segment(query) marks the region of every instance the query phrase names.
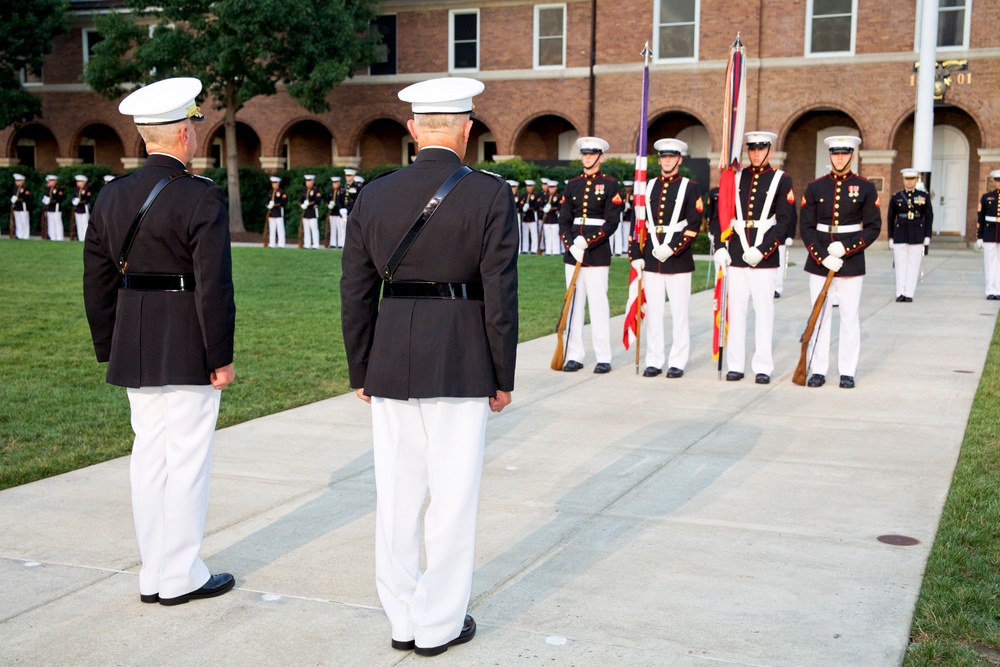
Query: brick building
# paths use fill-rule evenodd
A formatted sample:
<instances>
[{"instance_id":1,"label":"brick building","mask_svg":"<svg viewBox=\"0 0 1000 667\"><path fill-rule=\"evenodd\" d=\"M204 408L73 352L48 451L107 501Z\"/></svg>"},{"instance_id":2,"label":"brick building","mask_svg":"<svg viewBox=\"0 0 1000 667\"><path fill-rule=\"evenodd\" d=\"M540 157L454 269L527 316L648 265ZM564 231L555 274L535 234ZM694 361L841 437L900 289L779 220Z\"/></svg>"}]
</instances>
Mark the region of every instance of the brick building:
<instances>
[{"instance_id":1,"label":"brick building","mask_svg":"<svg viewBox=\"0 0 1000 667\"><path fill-rule=\"evenodd\" d=\"M405 85L431 76L466 75L484 80L487 91L477 99L477 120L466 159L470 162L516 156L537 162L574 159L573 142L579 135L596 134L610 141L612 154L631 158L636 145L643 45L649 39L654 52L650 80L649 139L678 136L691 146L688 162L701 181L718 182L715 160L720 146L724 67L736 31L748 48L748 128L775 131L779 136L773 161L791 174L798 190L825 170L824 137L838 132L862 136L858 170L887 195L902 187L898 169L910 165L914 122L916 46L922 0L889 3L875 0L575 0L531 4L520 0L483 0L477 4L453 0L384 0L377 26L385 37L384 60L330 93L331 112L317 115L306 112L285 95L255 99L238 113L239 163L269 170L322 165L354 165L363 168L405 162L414 149L404 126L409 110L394 94ZM983 0L941 0L937 60L966 62L967 69L953 73L935 110L933 190L938 232L974 237L976 203L992 169L1000 168L1000 3ZM0 129L0 166L24 164L43 170L65 165L96 162L117 171L141 165L145 150L129 121L80 82L88 51L98 38L92 16L115 2L72 1L71 30L59 38L40 75L26 75L25 85L43 100L43 117L24 126ZM221 165L224 158L222 116L207 104L195 169Z\"/></svg>"}]
</instances>

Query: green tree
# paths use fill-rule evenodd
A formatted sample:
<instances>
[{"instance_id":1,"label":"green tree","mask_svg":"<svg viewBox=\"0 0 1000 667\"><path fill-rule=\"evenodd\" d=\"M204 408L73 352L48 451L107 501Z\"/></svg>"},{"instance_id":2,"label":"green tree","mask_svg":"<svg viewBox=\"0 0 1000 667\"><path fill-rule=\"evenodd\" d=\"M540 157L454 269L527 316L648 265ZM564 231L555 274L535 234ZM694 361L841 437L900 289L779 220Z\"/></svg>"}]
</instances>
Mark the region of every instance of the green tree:
<instances>
[{"instance_id":1,"label":"green tree","mask_svg":"<svg viewBox=\"0 0 1000 667\"><path fill-rule=\"evenodd\" d=\"M46 55L51 52L53 38L65 30L65 12L70 3L66 0L19 0L0 3L0 128L33 119L41 114L41 102L39 98L25 91L20 83L20 71L40 72Z\"/></svg>"},{"instance_id":2,"label":"green tree","mask_svg":"<svg viewBox=\"0 0 1000 667\"><path fill-rule=\"evenodd\" d=\"M103 39L95 48L85 71L85 81L100 94L111 100L123 94L128 84L143 83L180 75L199 77L217 108L224 111L225 144L231 232L243 232L244 228L240 203L236 130L236 114L251 98L285 91L299 104L315 114L329 109L327 93L355 71L373 63L378 38L369 25L377 15L378 0L160 0L124 0L122 10L99 17L94 22Z\"/></svg>"}]
</instances>

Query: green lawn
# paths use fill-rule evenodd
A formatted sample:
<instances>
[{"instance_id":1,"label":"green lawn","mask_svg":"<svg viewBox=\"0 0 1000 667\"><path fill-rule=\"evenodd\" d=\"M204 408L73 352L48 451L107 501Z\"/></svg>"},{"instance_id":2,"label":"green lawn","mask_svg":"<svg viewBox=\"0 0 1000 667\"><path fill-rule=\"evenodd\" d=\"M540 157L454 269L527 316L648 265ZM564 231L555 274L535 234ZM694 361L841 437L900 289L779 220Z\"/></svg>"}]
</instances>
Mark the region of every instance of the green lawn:
<instances>
[{"instance_id":1,"label":"green lawn","mask_svg":"<svg viewBox=\"0 0 1000 667\"><path fill-rule=\"evenodd\" d=\"M105 365L96 363L82 303L82 243L10 242L0 241L0 331L5 332L0 359L0 490L127 454L131 443L128 404L123 391L104 382ZM219 421L220 428L344 393L349 389L340 325L340 250L307 251L236 247L233 251L237 314L235 362L238 380L224 393ZM566 285L561 257L521 256L519 264L521 341L553 333ZM628 262L616 258L611 269L609 296L613 315L623 312L627 293ZM694 275L703 280L705 266Z\"/></svg>"}]
</instances>

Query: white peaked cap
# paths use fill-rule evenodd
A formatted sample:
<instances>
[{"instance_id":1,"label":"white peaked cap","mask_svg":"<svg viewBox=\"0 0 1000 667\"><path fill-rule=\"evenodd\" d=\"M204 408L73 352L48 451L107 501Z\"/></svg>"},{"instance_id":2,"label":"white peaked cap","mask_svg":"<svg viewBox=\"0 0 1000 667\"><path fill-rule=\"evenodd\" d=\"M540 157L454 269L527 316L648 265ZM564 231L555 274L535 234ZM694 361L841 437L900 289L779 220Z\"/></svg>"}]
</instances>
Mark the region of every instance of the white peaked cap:
<instances>
[{"instance_id":1,"label":"white peaked cap","mask_svg":"<svg viewBox=\"0 0 1000 667\"><path fill-rule=\"evenodd\" d=\"M994 170L990 172L990 176L994 179L1000 179L1000 169L996 170Z\"/></svg>"},{"instance_id":2,"label":"white peaked cap","mask_svg":"<svg viewBox=\"0 0 1000 667\"><path fill-rule=\"evenodd\" d=\"M104 182L107 183L112 181L115 180L116 176L109 174L108 174L103 177Z\"/></svg>"},{"instance_id":3,"label":"white peaked cap","mask_svg":"<svg viewBox=\"0 0 1000 667\"><path fill-rule=\"evenodd\" d=\"M853 151L860 145L862 141L860 137L849 135L842 135L827 137L824 141L825 145L829 148L831 152L838 149L847 149Z\"/></svg>"},{"instance_id":4,"label":"white peaked cap","mask_svg":"<svg viewBox=\"0 0 1000 667\"><path fill-rule=\"evenodd\" d=\"M587 136L588 137L581 137L576 140L576 147L581 153L606 152L610 146L608 142L600 138Z\"/></svg>"},{"instance_id":5,"label":"white peaked cap","mask_svg":"<svg viewBox=\"0 0 1000 667\"><path fill-rule=\"evenodd\" d=\"M46 176L46 181L58 180L58 176L56 175L50 174Z\"/></svg>"},{"instance_id":6,"label":"white peaked cap","mask_svg":"<svg viewBox=\"0 0 1000 667\"><path fill-rule=\"evenodd\" d=\"M133 121L138 125L161 125L174 123L190 118L198 121L205 119L194 100L204 87L198 79L190 77L177 77L156 82L135 90L119 104L120 114L133 116Z\"/></svg>"},{"instance_id":7,"label":"white peaked cap","mask_svg":"<svg viewBox=\"0 0 1000 667\"><path fill-rule=\"evenodd\" d=\"M627 187L632 186L634 185L634 181L630 180L625 180L624 182L623 180L623 185Z\"/></svg>"},{"instance_id":8,"label":"white peaked cap","mask_svg":"<svg viewBox=\"0 0 1000 667\"><path fill-rule=\"evenodd\" d=\"M13 176L13 180L17 181L20 180L25 180L25 176L19 173L15 173L11 176Z\"/></svg>"},{"instance_id":9,"label":"white peaked cap","mask_svg":"<svg viewBox=\"0 0 1000 667\"><path fill-rule=\"evenodd\" d=\"M485 85L476 79L461 77L447 77L427 80L409 86L397 93L400 100L410 103L413 114L444 113L470 113L475 109L471 98L483 92Z\"/></svg>"},{"instance_id":10,"label":"white peaked cap","mask_svg":"<svg viewBox=\"0 0 1000 667\"><path fill-rule=\"evenodd\" d=\"M518 181L510 179L507 179L507 184L512 187L518 187L519 183Z\"/></svg>"},{"instance_id":11,"label":"white peaked cap","mask_svg":"<svg viewBox=\"0 0 1000 667\"><path fill-rule=\"evenodd\" d=\"M271 176L269 180L273 183L279 183L281 182L281 178L276 176Z\"/></svg>"},{"instance_id":12,"label":"white peaked cap","mask_svg":"<svg viewBox=\"0 0 1000 667\"><path fill-rule=\"evenodd\" d=\"M536 183L536 181L532 179L527 179L524 181L525 185L535 185Z\"/></svg>"},{"instance_id":13,"label":"white peaked cap","mask_svg":"<svg viewBox=\"0 0 1000 667\"><path fill-rule=\"evenodd\" d=\"M74 180L77 181L81 181L85 183L89 181L88 180L87 176L80 174L74 176Z\"/></svg>"},{"instance_id":14,"label":"white peaked cap","mask_svg":"<svg viewBox=\"0 0 1000 667\"><path fill-rule=\"evenodd\" d=\"M907 167L900 170L900 172L904 178L919 178L919 173L916 169L911 167Z\"/></svg>"},{"instance_id":15,"label":"white peaked cap","mask_svg":"<svg viewBox=\"0 0 1000 667\"><path fill-rule=\"evenodd\" d=\"M659 139L654 144L654 149L661 155L682 155L686 153L688 149L687 143L673 138Z\"/></svg>"},{"instance_id":16,"label":"white peaked cap","mask_svg":"<svg viewBox=\"0 0 1000 667\"><path fill-rule=\"evenodd\" d=\"M344 169L345 176L346 175L355 175L357 172L357 170L349 167Z\"/></svg>"},{"instance_id":17,"label":"white peaked cap","mask_svg":"<svg viewBox=\"0 0 1000 667\"><path fill-rule=\"evenodd\" d=\"M304 180L315 180L315 175L313 174L306 174L303 176Z\"/></svg>"},{"instance_id":18,"label":"white peaked cap","mask_svg":"<svg viewBox=\"0 0 1000 667\"><path fill-rule=\"evenodd\" d=\"M331 176L331 181L334 182L339 182L341 181L341 177L339 176Z\"/></svg>"},{"instance_id":19,"label":"white peaked cap","mask_svg":"<svg viewBox=\"0 0 1000 667\"><path fill-rule=\"evenodd\" d=\"M744 136L746 144L760 144L764 143L771 144L777 139L777 134L771 132L761 131L754 131L752 132L747 132Z\"/></svg>"},{"instance_id":20,"label":"white peaked cap","mask_svg":"<svg viewBox=\"0 0 1000 667\"><path fill-rule=\"evenodd\" d=\"M355 181L359 183L364 183L365 181L365 179L361 176L356 176Z\"/></svg>"}]
</instances>

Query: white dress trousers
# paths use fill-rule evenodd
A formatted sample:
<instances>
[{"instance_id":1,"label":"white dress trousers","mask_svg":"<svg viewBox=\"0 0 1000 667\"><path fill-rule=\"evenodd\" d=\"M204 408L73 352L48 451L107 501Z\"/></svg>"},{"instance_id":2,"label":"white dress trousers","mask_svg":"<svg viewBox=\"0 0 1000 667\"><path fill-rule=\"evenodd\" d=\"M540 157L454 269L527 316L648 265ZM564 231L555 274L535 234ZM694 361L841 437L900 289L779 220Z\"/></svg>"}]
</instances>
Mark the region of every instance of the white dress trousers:
<instances>
[{"instance_id":1,"label":"white dress trousers","mask_svg":"<svg viewBox=\"0 0 1000 667\"><path fill-rule=\"evenodd\" d=\"M558 224L543 224L544 246L546 255L562 255L565 251L559 233L559 228Z\"/></svg>"},{"instance_id":2,"label":"white dress trousers","mask_svg":"<svg viewBox=\"0 0 1000 667\"><path fill-rule=\"evenodd\" d=\"M209 498L212 446L219 409L221 392L210 385L169 385L164 387L128 388L127 392L131 407L131 422L135 435L130 464L133 516L142 564L139 574L140 593L146 595L157 593L164 598L177 597L198 589L208 581L210 573L200 557Z\"/></svg>"},{"instance_id":3,"label":"white dress trousers","mask_svg":"<svg viewBox=\"0 0 1000 667\"><path fill-rule=\"evenodd\" d=\"M329 217L329 221L331 232L330 247L343 248L345 239L346 229L346 220L339 215Z\"/></svg>"},{"instance_id":4,"label":"white dress trousers","mask_svg":"<svg viewBox=\"0 0 1000 667\"><path fill-rule=\"evenodd\" d=\"M1000 295L1000 243L983 242L984 255L985 295Z\"/></svg>"},{"instance_id":5,"label":"white dress trousers","mask_svg":"<svg viewBox=\"0 0 1000 667\"><path fill-rule=\"evenodd\" d=\"M642 285L646 300L646 353L645 358L646 366L663 369L665 360L664 323L664 300L669 297L672 326L672 341L669 357L669 367L684 370L689 359L690 343L689 307L691 291L691 273L666 274L644 271Z\"/></svg>"},{"instance_id":6,"label":"white dress trousers","mask_svg":"<svg viewBox=\"0 0 1000 667\"><path fill-rule=\"evenodd\" d=\"M77 230L77 237L80 242L84 241L89 224L90 217L89 213L74 213Z\"/></svg>"},{"instance_id":7,"label":"white dress trousers","mask_svg":"<svg viewBox=\"0 0 1000 667\"><path fill-rule=\"evenodd\" d=\"M277 218L269 218L269 240L268 238L269 247L280 248L284 248L286 241L284 219L283 215Z\"/></svg>"},{"instance_id":8,"label":"white dress trousers","mask_svg":"<svg viewBox=\"0 0 1000 667\"><path fill-rule=\"evenodd\" d=\"M860 350L860 321L859 312L863 281L863 276L841 278L835 277L831 284L821 318L818 322L819 331L814 330L807 353L810 374L818 374L826 376L829 368L829 352L833 315L833 304L838 303L839 328L838 369L840 375L855 377ZM825 281L825 277L809 274L809 282L811 303L815 303Z\"/></svg>"},{"instance_id":9,"label":"white dress trousers","mask_svg":"<svg viewBox=\"0 0 1000 667\"><path fill-rule=\"evenodd\" d=\"M392 638L401 641L415 640L419 647L436 647L455 639L460 633L471 597L477 509L485 445L485 434L489 405L487 398L439 398L400 400L372 397L374 467L376 484L376 586L381 604L390 622ZM431 498L423 519L426 569L420 572L420 513L428 494Z\"/></svg>"},{"instance_id":10,"label":"white dress trousers","mask_svg":"<svg viewBox=\"0 0 1000 667\"><path fill-rule=\"evenodd\" d=\"M893 243L893 255L895 267L895 276L896 296L913 297L917 286L924 249L923 244L909 244Z\"/></svg>"},{"instance_id":11,"label":"white dress trousers","mask_svg":"<svg viewBox=\"0 0 1000 667\"><path fill-rule=\"evenodd\" d=\"M727 370L741 373L745 372L747 322L749 311L748 302L752 299L755 321L755 346L751 366L753 373L771 375L774 369L772 349L774 310L775 276L780 270L776 268L751 268L730 266L728 270L728 326L726 346Z\"/></svg>"},{"instance_id":12,"label":"white dress trousers","mask_svg":"<svg viewBox=\"0 0 1000 667\"><path fill-rule=\"evenodd\" d=\"M45 215L48 227L48 235L50 240L59 241L64 240L64 232L61 212L57 211L52 212L48 211L45 211Z\"/></svg>"},{"instance_id":13,"label":"white dress trousers","mask_svg":"<svg viewBox=\"0 0 1000 667\"><path fill-rule=\"evenodd\" d=\"M29 211L14 211L15 236L19 239L28 239L30 235L30 215Z\"/></svg>"},{"instance_id":14,"label":"white dress trousers","mask_svg":"<svg viewBox=\"0 0 1000 667\"><path fill-rule=\"evenodd\" d=\"M779 267L774 278L774 291L779 295L783 293L784 277L784 270L786 265L788 248L783 243L778 247L779 259Z\"/></svg>"},{"instance_id":15,"label":"white dress trousers","mask_svg":"<svg viewBox=\"0 0 1000 667\"><path fill-rule=\"evenodd\" d=\"M536 254L538 249L538 226L535 221L521 222L520 248L522 253Z\"/></svg>"},{"instance_id":16,"label":"white dress trousers","mask_svg":"<svg viewBox=\"0 0 1000 667\"><path fill-rule=\"evenodd\" d=\"M584 310L585 304L589 309L591 326L592 342L598 363L610 363L612 359L610 336L610 312L607 294L609 267L584 267L580 269L576 286L567 335L568 345L566 359L582 363L585 357L583 334L585 318ZM566 283L568 288L576 265L565 264Z\"/></svg>"},{"instance_id":17,"label":"white dress trousers","mask_svg":"<svg viewBox=\"0 0 1000 667\"><path fill-rule=\"evenodd\" d=\"M320 248L318 222L318 218L304 218L302 222L303 226L303 248Z\"/></svg>"}]
</instances>

